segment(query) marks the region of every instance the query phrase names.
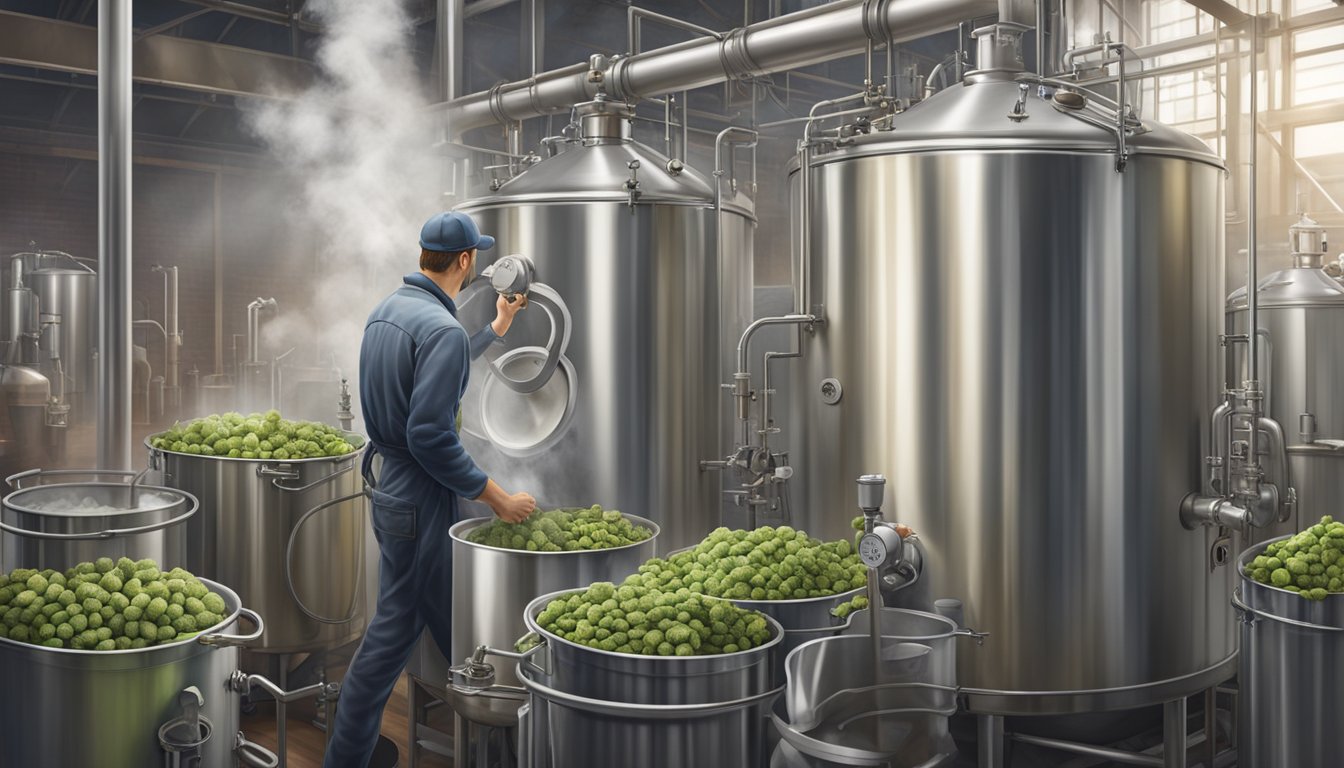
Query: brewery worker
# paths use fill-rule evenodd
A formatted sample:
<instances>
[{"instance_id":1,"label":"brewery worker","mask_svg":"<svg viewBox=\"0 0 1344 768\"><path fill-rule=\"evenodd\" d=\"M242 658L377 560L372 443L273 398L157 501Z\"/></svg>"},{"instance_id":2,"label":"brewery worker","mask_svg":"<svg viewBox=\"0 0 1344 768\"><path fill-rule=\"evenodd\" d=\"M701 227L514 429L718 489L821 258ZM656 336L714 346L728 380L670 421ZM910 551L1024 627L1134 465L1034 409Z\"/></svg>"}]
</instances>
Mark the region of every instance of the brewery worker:
<instances>
[{"instance_id":1,"label":"brewery worker","mask_svg":"<svg viewBox=\"0 0 1344 768\"><path fill-rule=\"evenodd\" d=\"M360 400L371 447L364 466L366 480L372 488L372 521L381 552L378 602L372 619L345 677L324 767L365 768L375 747L385 704L423 629L427 627L446 658L450 658L451 600L451 542L447 531L458 518L458 496L483 502L502 520L519 523L535 509L535 500L527 493L509 494L475 465L458 438L456 421L472 358L505 333L524 302L498 301L495 321L471 337L456 318L455 296L475 277L476 251L491 249L495 239L481 233L469 215L441 212L423 225L420 238L420 271L403 277L403 285L376 307L366 323L360 355ZM381 470L372 478L370 459L374 450L382 459Z\"/></svg>"}]
</instances>

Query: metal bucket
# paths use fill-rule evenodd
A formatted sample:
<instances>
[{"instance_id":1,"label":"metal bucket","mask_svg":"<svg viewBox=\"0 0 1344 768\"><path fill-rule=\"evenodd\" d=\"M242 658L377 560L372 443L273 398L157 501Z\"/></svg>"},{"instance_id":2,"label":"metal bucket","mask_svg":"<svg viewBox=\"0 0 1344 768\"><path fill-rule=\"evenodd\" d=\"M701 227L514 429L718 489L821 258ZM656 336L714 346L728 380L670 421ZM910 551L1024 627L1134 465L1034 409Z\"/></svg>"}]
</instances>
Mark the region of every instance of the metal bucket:
<instances>
[{"instance_id":1,"label":"metal bucket","mask_svg":"<svg viewBox=\"0 0 1344 768\"><path fill-rule=\"evenodd\" d=\"M1231 602L1241 615L1239 675L1239 764L1248 768L1272 768L1337 765L1344 750L1344 729L1338 727L1344 715L1344 690L1339 686L1344 677L1344 595L1333 594L1321 601L1303 599L1296 594L1254 581L1243 573L1246 566L1272 542L1290 538L1285 536L1250 547L1239 558L1240 585Z\"/></svg>"},{"instance_id":2,"label":"metal bucket","mask_svg":"<svg viewBox=\"0 0 1344 768\"><path fill-rule=\"evenodd\" d=\"M716 656L669 657L639 656L607 652L573 643L541 629L534 620L549 602L570 592L564 591L541 596L529 603L525 615L528 628L542 636L543 642L518 664L519 674L530 695L520 730L524 765L540 768L584 768L597 765L638 765L648 768L740 768L764 764L767 727L764 711L780 690L771 684L771 656L782 642L783 630L775 619L767 617L772 639L748 651Z\"/></svg>"},{"instance_id":3,"label":"metal bucket","mask_svg":"<svg viewBox=\"0 0 1344 768\"><path fill-rule=\"evenodd\" d=\"M469 542L466 538L473 530L491 522L494 518L474 518L458 522L450 528L453 551L452 649L453 663L463 662L478 645L509 649L527 630L522 615L536 596L562 589L580 588L597 581L620 581L653 556L660 526L639 516L624 515L627 520L654 532L650 539L612 549L545 552L506 550ZM449 701L455 711L471 721L499 727L516 724L518 708L527 698L512 665L502 665L497 671L497 685L490 692L466 697L448 689ZM449 667L429 633L424 634L407 671L437 688L447 684Z\"/></svg>"},{"instance_id":4,"label":"metal bucket","mask_svg":"<svg viewBox=\"0 0 1344 768\"><path fill-rule=\"evenodd\" d=\"M342 456L284 461L203 456L162 451L151 446L146 439L151 468L162 470L164 485L193 493L200 501L200 513L187 527L186 570L233 585L246 602L268 618L266 633L249 650L277 653L312 652L331 649L359 639L366 625L365 569L368 504L358 467L363 450Z\"/></svg>"},{"instance_id":5,"label":"metal bucket","mask_svg":"<svg viewBox=\"0 0 1344 768\"><path fill-rule=\"evenodd\" d=\"M883 766L887 768L913 768L945 764L955 756L956 750L948 729L948 718L956 712L956 637L975 635L943 617L922 612L888 608L881 613L881 671L874 670L868 610L854 612L842 635L808 642L795 649L786 659L787 688L771 715L784 741L772 757L771 765L780 768L819 768L823 766Z\"/></svg>"},{"instance_id":6,"label":"metal bucket","mask_svg":"<svg viewBox=\"0 0 1344 768\"><path fill-rule=\"evenodd\" d=\"M185 563L188 525L200 506L193 495L177 489L132 484L130 472L97 472L90 470L34 470L7 478L11 486L19 488L4 498L0 519L3 542L0 546L0 570L8 571L18 567L60 570L102 557L129 557L135 560L150 558L170 568ZM78 476L122 476L122 482L59 482L22 487L22 483Z\"/></svg>"},{"instance_id":7,"label":"metal bucket","mask_svg":"<svg viewBox=\"0 0 1344 768\"><path fill-rule=\"evenodd\" d=\"M171 748L167 753L159 738L162 727L180 717L179 696L191 686L203 693L201 736L207 736L196 748L203 766L211 768L241 764L258 768L277 765L275 755L246 741L239 730L240 691L234 684L240 656L238 645L255 639L263 632L261 617L241 606L239 596L225 586L202 579L209 588L225 598L227 618L209 632L193 638L137 650L99 652L49 648L0 638L0 663L6 694L0 697L0 722L25 724L21 735L14 733L0 741L0 768L95 765L105 768L153 768L181 756ZM256 632L245 636L226 635L237 626L240 614L256 625Z\"/></svg>"}]
</instances>

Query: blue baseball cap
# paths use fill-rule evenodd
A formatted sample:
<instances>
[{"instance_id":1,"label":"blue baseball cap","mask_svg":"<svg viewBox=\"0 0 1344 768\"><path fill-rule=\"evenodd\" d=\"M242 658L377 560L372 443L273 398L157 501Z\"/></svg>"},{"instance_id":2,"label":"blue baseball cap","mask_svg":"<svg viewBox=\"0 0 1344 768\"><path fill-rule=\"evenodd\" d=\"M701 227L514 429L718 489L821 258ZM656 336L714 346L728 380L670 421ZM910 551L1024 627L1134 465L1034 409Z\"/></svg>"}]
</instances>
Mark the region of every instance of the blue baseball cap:
<instances>
[{"instance_id":1,"label":"blue baseball cap","mask_svg":"<svg viewBox=\"0 0 1344 768\"><path fill-rule=\"evenodd\" d=\"M494 246L495 238L481 234L474 220L463 212L442 212L431 217L422 227L419 243L422 248L438 252L459 253L473 249L488 250Z\"/></svg>"}]
</instances>

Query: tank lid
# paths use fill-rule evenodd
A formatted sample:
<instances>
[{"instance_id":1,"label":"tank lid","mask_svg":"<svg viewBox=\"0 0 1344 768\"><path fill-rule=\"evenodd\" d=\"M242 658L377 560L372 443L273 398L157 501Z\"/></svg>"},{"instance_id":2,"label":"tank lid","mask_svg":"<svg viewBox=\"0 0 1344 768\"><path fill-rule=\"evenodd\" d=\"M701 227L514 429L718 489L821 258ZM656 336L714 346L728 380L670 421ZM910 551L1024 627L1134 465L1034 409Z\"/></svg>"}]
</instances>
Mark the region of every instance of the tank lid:
<instances>
[{"instance_id":1,"label":"tank lid","mask_svg":"<svg viewBox=\"0 0 1344 768\"><path fill-rule=\"evenodd\" d=\"M554 157L544 159L503 184L498 191L466 201L457 206L459 210L523 203L602 201L628 203L633 199L635 204L664 203L712 206L714 197L711 185L703 175L680 162L674 162L654 149L633 140L623 141L575 144ZM633 197L628 183L638 183Z\"/></svg>"},{"instance_id":2,"label":"tank lid","mask_svg":"<svg viewBox=\"0 0 1344 768\"><path fill-rule=\"evenodd\" d=\"M1012 79L974 79L945 89L894 116L891 129L858 136L833 151L814 155L813 164L820 165L856 157L907 152L1006 150L1075 151L1116 153L1117 143L1114 130L1091 122L1101 120L1090 106L1097 96L1084 89L1065 89ZM1149 154L1175 156L1223 167L1223 162L1206 144L1190 135L1154 121L1144 120L1139 131L1127 136L1126 146L1131 155Z\"/></svg>"},{"instance_id":3,"label":"tank lid","mask_svg":"<svg viewBox=\"0 0 1344 768\"><path fill-rule=\"evenodd\" d=\"M1332 278L1319 268L1290 267L1270 274L1259 283L1258 295L1260 308L1303 306L1335 306L1344 307L1344 285ZM1247 309L1247 290L1243 287L1229 295L1228 304L1231 311Z\"/></svg>"}]
</instances>

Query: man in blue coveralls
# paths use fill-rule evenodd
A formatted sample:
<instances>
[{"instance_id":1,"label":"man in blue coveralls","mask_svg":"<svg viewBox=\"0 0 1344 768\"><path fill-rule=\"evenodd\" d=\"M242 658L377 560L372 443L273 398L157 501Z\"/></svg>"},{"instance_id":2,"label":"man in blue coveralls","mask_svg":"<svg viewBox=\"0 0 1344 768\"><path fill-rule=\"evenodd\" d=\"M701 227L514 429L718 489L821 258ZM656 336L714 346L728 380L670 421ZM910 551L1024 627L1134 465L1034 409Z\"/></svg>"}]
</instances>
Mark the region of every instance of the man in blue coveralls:
<instances>
[{"instance_id":1,"label":"man in blue coveralls","mask_svg":"<svg viewBox=\"0 0 1344 768\"><path fill-rule=\"evenodd\" d=\"M360 399L371 447L364 466L366 480L372 488L372 521L381 552L379 594L375 614L346 674L324 764L325 768L365 768L376 745L384 707L423 629L427 626L441 651L449 658L451 621L451 542L447 531L458 519L457 497L480 500L507 522L521 522L535 509L535 500L527 493L508 494L477 467L459 440L455 425L461 398L467 386L470 360L505 333L524 302L498 299L496 321L470 337L456 318L455 296L474 277L476 252L493 247L494 238L481 234L471 217L456 212L436 214L422 227L420 270L403 278L403 284L372 312L365 327L360 358ZM381 470L372 477L372 453L382 456Z\"/></svg>"}]
</instances>

